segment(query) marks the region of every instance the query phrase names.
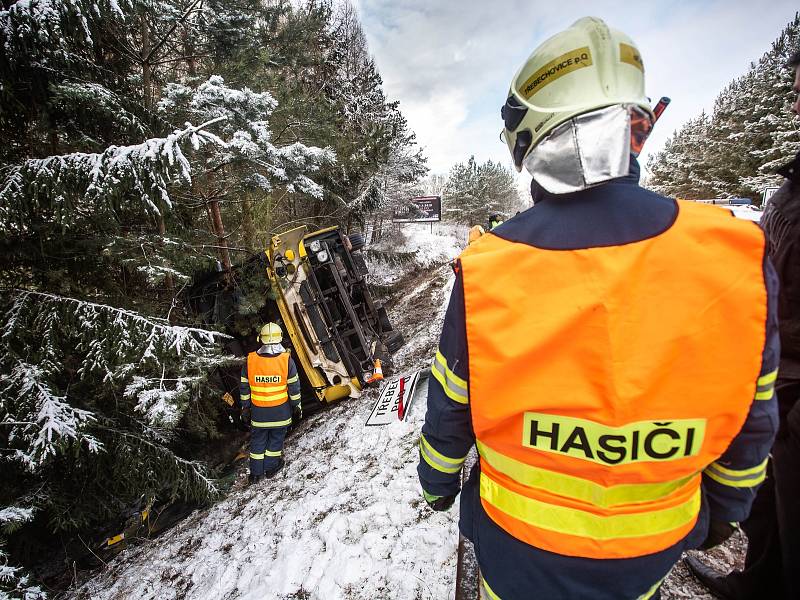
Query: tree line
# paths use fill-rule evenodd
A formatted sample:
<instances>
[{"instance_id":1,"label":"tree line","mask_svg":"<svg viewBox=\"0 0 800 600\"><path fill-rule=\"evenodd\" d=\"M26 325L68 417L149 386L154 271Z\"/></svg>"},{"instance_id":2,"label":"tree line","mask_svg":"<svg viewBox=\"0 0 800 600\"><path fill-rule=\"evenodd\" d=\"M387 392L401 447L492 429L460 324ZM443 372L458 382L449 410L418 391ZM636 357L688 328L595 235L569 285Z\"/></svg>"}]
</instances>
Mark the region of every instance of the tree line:
<instances>
[{"instance_id":1,"label":"tree line","mask_svg":"<svg viewBox=\"0 0 800 600\"><path fill-rule=\"evenodd\" d=\"M800 49L800 12L786 26L765 54L742 75L733 80L718 96L709 115L705 112L690 120L674 133L661 151L651 156L648 162L649 177L647 185L664 194L687 199L745 197L759 203L766 187L780 184L782 178L775 174L778 168L791 160L800 148L800 133L789 110L793 97L794 71L786 65L792 54Z\"/></svg>"},{"instance_id":2,"label":"tree line","mask_svg":"<svg viewBox=\"0 0 800 600\"><path fill-rule=\"evenodd\" d=\"M235 361L222 350L228 335L197 324L183 293L198 273L222 269L265 247L271 234L297 225L357 227L394 197L404 196L427 171L425 159L396 102L388 101L355 9L347 1L229 0L3 0L0 21L0 242L5 260L0 275L0 469L0 591L34 597L41 591L16 564L5 543L30 527L63 535L84 532L112 518L145 494L203 503L222 493L216 474L199 450L221 435L221 392L207 379L210 372Z\"/></svg>"}]
</instances>

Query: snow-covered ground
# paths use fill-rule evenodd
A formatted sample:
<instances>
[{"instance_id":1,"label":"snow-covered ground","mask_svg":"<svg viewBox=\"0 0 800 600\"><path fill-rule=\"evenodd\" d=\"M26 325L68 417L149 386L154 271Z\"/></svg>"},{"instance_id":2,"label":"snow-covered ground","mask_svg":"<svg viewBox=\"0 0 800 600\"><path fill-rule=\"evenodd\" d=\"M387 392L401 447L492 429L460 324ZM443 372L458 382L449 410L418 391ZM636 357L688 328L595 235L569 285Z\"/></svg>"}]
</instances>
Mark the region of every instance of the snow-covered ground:
<instances>
[{"instance_id":1,"label":"snow-covered ground","mask_svg":"<svg viewBox=\"0 0 800 600\"><path fill-rule=\"evenodd\" d=\"M458 503L447 513L433 513L424 504L416 476L418 434L423 421L427 383L422 381L407 421L384 427L364 427L377 393L373 391L358 400L346 400L306 420L285 444L286 466L275 478L252 487L244 486L245 469L230 495L210 509L198 511L160 538L126 550L72 596L112 600L185 599L444 600L454 596L458 535ZM393 236L384 249L417 254L405 263L389 302L390 315L408 342L394 357L398 371L404 372L430 365L453 280L448 263L465 243L465 232L443 228L431 234L428 226L411 226ZM663 599L712 599L702 593L683 565L678 564L666 581ZM731 542L705 556L724 571L740 563L745 541L738 534ZM390 279L390 263L373 265L380 280Z\"/></svg>"},{"instance_id":2,"label":"snow-covered ground","mask_svg":"<svg viewBox=\"0 0 800 600\"><path fill-rule=\"evenodd\" d=\"M440 599L453 597L458 537L456 508L447 513L434 513L424 504L416 475L418 433L424 419L427 383L422 381L406 422L384 427L364 427L376 397L374 391L357 400L347 400L311 417L288 439L285 450L287 465L275 478L252 487L244 486L245 469L230 495L210 509L196 512L162 537L126 551L80 589L78 596L109 599L325 599ZM394 357L399 371L428 366L439 334L453 276L446 262L454 258L461 247L455 236L431 236L428 229L416 229L401 237L407 252L412 252L418 235L421 258L428 269L409 272L400 292L392 299L390 314L409 342Z\"/></svg>"}]
</instances>

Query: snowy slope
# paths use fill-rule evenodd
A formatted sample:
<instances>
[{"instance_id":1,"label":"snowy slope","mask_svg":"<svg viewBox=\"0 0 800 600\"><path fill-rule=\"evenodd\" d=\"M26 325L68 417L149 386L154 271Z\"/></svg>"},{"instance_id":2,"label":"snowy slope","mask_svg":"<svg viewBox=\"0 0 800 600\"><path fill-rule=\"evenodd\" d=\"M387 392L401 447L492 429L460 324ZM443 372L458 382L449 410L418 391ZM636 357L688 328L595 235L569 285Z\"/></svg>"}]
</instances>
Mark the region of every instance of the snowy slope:
<instances>
[{"instance_id":1,"label":"snowy slope","mask_svg":"<svg viewBox=\"0 0 800 600\"><path fill-rule=\"evenodd\" d=\"M320 598L326 600L396 598L442 599L452 597L456 564L458 510L435 514L424 505L416 475L418 433L423 421L427 382L421 383L407 422L385 427L364 427L376 395L374 391L359 400L347 400L307 420L285 445L286 467L273 479L253 487L244 487L245 470L231 495L211 509L195 513L163 537L126 551L78 592L92 598L121 599L218 599ZM390 313L410 342L395 356L398 366L408 369L428 366L437 340L453 276L446 264L423 272L410 271L405 291L395 298ZM440 236L433 236L440 253L436 262L453 258L459 250L453 237L445 251ZM424 310L425 320L417 317Z\"/></svg>"},{"instance_id":2,"label":"snowy slope","mask_svg":"<svg viewBox=\"0 0 800 600\"><path fill-rule=\"evenodd\" d=\"M196 512L163 537L125 551L72 597L107 599L290 599L439 600L453 598L456 568L458 503L447 513L432 513L422 500L416 474L418 434L423 421L427 381L421 382L408 421L383 428L364 426L376 396L375 390L359 400L346 400L307 420L288 440L285 450L287 465L275 478L251 488L244 485L245 470L230 495L211 509ZM445 304L454 280L446 262L456 255L463 241L460 232L407 227L404 237L386 243L408 253L418 246L420 257L404 267L394 296L389 299L390 314L409 342L394 356L401 372L428 366L441 330ZM712 599L701 591L682 564L677 565L665 583L663 599ZM711 563L725 570L740 564L745 542L739 534L729 544L706 555ZM386 273L376 273L376 277L386 280Z\"/></svg>"}]
</instances>

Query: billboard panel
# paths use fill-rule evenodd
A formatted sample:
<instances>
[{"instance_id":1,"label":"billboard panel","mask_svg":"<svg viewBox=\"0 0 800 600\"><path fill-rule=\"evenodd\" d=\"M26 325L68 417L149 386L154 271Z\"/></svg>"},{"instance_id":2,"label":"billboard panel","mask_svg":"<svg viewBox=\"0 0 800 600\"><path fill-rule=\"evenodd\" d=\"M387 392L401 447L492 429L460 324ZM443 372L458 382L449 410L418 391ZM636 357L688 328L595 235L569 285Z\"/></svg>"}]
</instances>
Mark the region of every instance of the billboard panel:
<instances>
[{"instance_id":1,"label":"billboard panel","mask_svg":"<svg viewBox=\"0 0 800 600\"><path fill-rule=\"evenodd\" d=\"M409 199L403 206L397 208L393 215L392 221L397 223L408 222L436 222L441 221L441 196L424 196Z\"/></svg>"}]
</instances>

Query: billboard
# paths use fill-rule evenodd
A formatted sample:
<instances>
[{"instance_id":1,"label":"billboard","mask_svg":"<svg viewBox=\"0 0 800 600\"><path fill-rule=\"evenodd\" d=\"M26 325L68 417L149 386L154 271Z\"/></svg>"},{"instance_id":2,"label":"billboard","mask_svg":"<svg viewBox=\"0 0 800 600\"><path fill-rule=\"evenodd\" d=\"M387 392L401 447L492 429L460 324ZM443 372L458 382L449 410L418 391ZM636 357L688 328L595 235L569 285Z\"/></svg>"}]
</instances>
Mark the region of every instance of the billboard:
<instances>
[{"instance_id":1,"label":"billboard","mask_svg":"<svg viewBox=\"0 0 800 600\"><path fill-rule=\"evenodd\" d=\"M762 207L766 206L766 204L774 193L778 191L779 188L770 186L765 188L762 197Z\"/></svg>"},{"instance_id":2,"label":"billboard","mask_svg":"<svg viewBox=\"0 0 800 600\"><path fill-rule=\"evenodd\" d=\"M410 222L436 222L441 221L441 196L426 196L424 197L417 197L409 199L404 205L397 208L393 213L392 221L397 223Z\"/></svg>"}]
</instances>

